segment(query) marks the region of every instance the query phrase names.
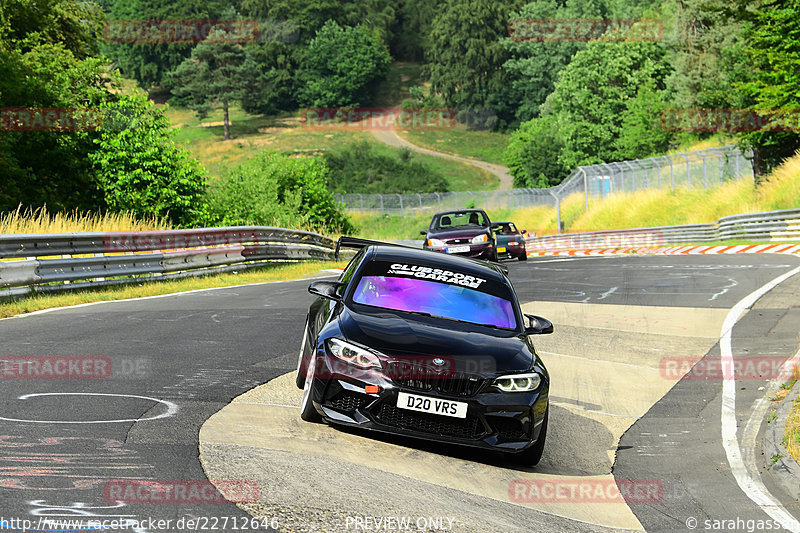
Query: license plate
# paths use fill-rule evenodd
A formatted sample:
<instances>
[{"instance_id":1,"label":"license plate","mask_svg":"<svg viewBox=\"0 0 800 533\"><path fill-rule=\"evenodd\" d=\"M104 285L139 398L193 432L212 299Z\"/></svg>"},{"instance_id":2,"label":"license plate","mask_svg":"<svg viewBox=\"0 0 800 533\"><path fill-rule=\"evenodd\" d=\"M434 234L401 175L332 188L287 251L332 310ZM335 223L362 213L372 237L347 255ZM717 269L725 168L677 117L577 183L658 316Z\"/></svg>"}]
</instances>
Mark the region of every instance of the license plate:
<instances>
[{"instance_id":1,"label":"license plate","mask_svg":"<svg viewBox=\"0 0 800 533\"><path fill-rule=\"evenodd\" d=\"M497 250L498 253L505 253L507 249L505 248L507 247L498 247Z\"/></svg>"},{"instance_id":2,"label":"license plate","mask_svg":"<svg viewBox=\"0 0 800 533\"><path fill-rule=\"evenodd\" d=\"M456 246L452 247L448 247L446 252L452 254L457 253L465 253L470 251L470 247L468 246Z\"/></svg>"},{"instance_id":3,"label":"license plate","mask_svg":"<svg viewBox=\"0 0 800 533\"><path fill-rule=\"evenodd\" d=\"M433 398L411 394L403 392L398 392L397 407L402 409L430 413L459 418L466 418L468 403Z\"/></svg>"}]
</instances>

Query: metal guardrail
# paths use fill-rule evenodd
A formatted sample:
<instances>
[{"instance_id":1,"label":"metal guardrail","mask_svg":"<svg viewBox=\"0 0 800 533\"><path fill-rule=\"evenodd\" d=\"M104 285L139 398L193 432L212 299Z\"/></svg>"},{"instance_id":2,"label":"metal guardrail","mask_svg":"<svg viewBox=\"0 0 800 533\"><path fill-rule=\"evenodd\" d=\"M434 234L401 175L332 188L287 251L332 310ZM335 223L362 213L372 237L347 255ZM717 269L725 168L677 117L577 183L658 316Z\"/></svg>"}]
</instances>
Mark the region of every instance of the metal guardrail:
<instances>
[{"instance_id":1,"label":"metal guardrail","mask_svg":"<svg viewBox=\"0 0 800 533\"><path fill-rule=\"evenodd\" d=\"M562 234L530 238L526 241L528 251L579 250L593 248L613 248L646 247L715 241L742 240L760 242L800 240L800 209L794 209L728 216L720 219L715 223L671 226Z\"/></svg>"},{"instance_id":2,"label":"metal guardrail","mask_svg":"<svg viewBox=\"0 0 800 533\"><path fill-rule=\"evenodd\" d=\"M144 279L170 279L260 266L267 262L321 259L334 259L335 241L316 233L272 227L224 227L218 228L160 231L128 232L0 235L0 296L20 295L35 292L134 282Z\"/></svg>"}]
</instances>

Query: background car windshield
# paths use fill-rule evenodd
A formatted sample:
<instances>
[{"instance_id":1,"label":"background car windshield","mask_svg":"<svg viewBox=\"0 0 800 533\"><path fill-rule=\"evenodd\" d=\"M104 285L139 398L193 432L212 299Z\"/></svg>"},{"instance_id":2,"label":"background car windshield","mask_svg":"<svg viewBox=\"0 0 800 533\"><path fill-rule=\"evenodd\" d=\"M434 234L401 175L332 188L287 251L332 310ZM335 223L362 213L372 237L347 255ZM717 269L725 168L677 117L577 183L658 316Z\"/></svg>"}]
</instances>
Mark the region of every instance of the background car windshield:
<instances>
[{"instance_id":1,"label":"background car windshield","mask_svg":"<svg viewBox=\"0 0 800 533\"><path fill-rule=\"evenodd\" d=\"M459 212L457 213L447 213L439 216L434 225L434 230L441 230L465 226L472 226L474 227L487 225L486 218L481 212Z\"/></svg>"},{"instance_id":2,"label":"background car windshield","mask_svg":"<svg viewBox=\"0 0 800 533\"><path fill-rule=\"evenodd\" d=\"M386 309L430 314L433 316L508 329L516 329L517 325L512 302L507 299L473 289L453 284L414 278L374 275L361 277L353 296L353 302Z\"/></svg>"}]
</instances>

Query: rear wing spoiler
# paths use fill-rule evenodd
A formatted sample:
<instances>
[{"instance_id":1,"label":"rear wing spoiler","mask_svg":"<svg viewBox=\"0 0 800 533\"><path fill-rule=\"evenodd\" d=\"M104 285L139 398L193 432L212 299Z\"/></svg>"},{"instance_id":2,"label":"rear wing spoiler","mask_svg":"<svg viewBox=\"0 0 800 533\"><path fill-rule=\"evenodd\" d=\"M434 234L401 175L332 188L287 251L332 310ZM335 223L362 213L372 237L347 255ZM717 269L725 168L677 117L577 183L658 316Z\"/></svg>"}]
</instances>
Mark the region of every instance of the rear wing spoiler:
<instances>
[{"instance_id":1,"label":"rear wing spoiler","mask_svg":"<svg viewBox=\"0 0 800 533\"><path fill-rule=\"evenodd\" d=\"M359 249L372 245L383 245L390 246L409 247L400 244L382 241L372 240L346 236L341 236L337 242L335 250L335 257L338 261L341 248Z\"/></svg>"},{"instance_id":2,"label":"rear wing spoiler","mask_svg":"<svg viewBox=\"0 0 800 533\"><path fill-rule=\"evenodd\" d=\"M366 239L356 238L358 237L341 236L337 242L335 250L335 259L338 260L341 248L357 249L361 249L368 246L375 245L392 246L416 249L409 246L396 243ZM507 266L496 262L488 261L482 261L498 267L506 274L509 272Z\"/></svg>"}]
</instances>

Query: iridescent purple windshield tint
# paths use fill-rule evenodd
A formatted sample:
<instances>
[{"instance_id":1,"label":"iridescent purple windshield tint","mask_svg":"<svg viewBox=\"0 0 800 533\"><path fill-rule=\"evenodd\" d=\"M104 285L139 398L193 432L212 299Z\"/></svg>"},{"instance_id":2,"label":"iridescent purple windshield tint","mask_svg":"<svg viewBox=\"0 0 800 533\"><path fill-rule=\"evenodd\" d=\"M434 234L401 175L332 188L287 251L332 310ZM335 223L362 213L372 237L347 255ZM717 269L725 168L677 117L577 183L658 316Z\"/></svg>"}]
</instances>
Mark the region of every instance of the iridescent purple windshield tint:
<instances>
[{"instance_id":1,"label":"iridescent purple windshield tint","mask_svg":"<svg viewBox=\"0 0 800 533\"><path fill-rule=\"evenodd\" d=\"M435 316L510 329L516 329L516 321L511 301L482 292L460 286L418 279L378 276L363 276L360 281L353 297L354 302L371 306L395 310L426 313Z\"/></svg>"}]
</instances>

